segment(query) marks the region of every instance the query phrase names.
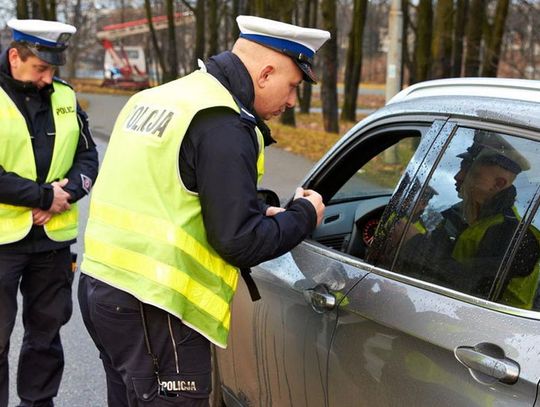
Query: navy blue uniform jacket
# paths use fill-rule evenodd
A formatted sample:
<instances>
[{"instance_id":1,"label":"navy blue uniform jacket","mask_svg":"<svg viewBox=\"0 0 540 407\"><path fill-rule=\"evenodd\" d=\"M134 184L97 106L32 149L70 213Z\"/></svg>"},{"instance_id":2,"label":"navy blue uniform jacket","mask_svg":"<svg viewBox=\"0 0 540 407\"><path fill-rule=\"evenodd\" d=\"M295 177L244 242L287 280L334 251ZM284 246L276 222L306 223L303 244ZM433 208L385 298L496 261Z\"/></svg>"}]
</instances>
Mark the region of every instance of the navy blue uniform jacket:
<instances>
[{"instance_id":1,"label":"navy blue uniform jacket","mask_svg":"<svg viewBox=\"0 0 540 407\"><path fill-rule=\"evenodd\" d=\"M24 178L15 173L7 171L0 165L0 202L3 203L47 210L51 206L53 199L53 191L45 181L51 162L54 143L55 130L50 101L50 96L54 91L53 86L49 85L39 89L30 83L15 80L11 75L6 50L0 57L0 85L12 100L25 118L32 141L37 173L37 181ZM71 195L71 202L76 202L88 193L90 185L88 181L95 182L98 170L98 157L95 145L89 129L87 114L77 105L77 114L80 130L78 144L72 167L65 176L69 180L64 189ZM6 251L10 253L32 253L58 249L68 246L75 241L61 242L56 242L49 239L46 235L42 226L33 226L28 235L19 242L4 245L0 245L0 251ZM0 123L0 126L8 126L10 123Z\"/></svg>"},{"instance_id":2,"label":"navy blue uniform jacket","mask_svg":"<svg viewBox=\"0 0 540 407\"><path fill-rule=\"evenodd\" d=\"M296 199L286 211L272 217L265 217L265 209L257 197L257 170L258 146L254 129L257 124L262 131L267 145L273 142L268 128L256 115L253 108L254 92L251 77L240 59L231 52L225 52L209 59L207 71L219 80L231 93L242 107L253 114L254 118L244 114L239 114L228 108L211 108L198 113L192 121L182 144L180 154L180 172L183 183L190 190L199 193L203 218L209 242L220 255L232 265L242 268L247 268L286 253L308 236L316 226L316 210L307 199Z\"/></svg>"}]
</instances>

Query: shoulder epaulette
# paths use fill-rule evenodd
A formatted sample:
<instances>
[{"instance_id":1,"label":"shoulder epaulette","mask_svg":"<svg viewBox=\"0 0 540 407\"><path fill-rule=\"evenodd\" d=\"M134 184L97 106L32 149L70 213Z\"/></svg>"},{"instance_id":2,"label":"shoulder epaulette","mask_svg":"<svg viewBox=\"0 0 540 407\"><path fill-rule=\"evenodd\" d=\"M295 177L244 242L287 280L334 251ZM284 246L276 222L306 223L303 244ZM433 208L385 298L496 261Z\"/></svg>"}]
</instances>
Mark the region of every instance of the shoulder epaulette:
<instances>
[{"instance_id":1,"label":"shoulder epaulette","mask_svg":"<svg viewBox=\"0 0 540 407\"><path fill-rule=\"evenodd\" d=\"M73 89L73 86L66 81L54 75L53 80L56 82L60 83L69 87L72 89Z\"/></svg>"},{"instance_id":2,"label":"shoulder epaulette","mask_svg":"<svg viewBox=\"0 0 540 407\"><path fill-rule=\"evenodd\" d=\"M241 120L248 122L255 125L257 124L257 121L254 115L247 110L237 98L233 96L234 99L240 111L239 113Z\"/></svg>"}]
</instances>

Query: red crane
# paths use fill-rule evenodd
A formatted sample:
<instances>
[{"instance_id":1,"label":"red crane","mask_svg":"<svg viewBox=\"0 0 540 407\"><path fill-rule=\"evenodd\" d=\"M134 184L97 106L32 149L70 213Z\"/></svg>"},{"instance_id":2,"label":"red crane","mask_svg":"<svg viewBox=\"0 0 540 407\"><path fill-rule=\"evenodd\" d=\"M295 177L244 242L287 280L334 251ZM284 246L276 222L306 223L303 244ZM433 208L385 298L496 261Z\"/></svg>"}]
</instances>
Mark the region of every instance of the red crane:
<instances>
[{"instance_id":1,"label":"red crane","mask_svg":"<svg viewBox=\"0 0 540 407\"><path fill-rule=\"evenodd\" d=\"M149 87L149 78L146 67L146 61L144 53L144 48L140 45L133 46L114 45L113 41L133 35L148 33L149 31L148 19L145 18L126 22L104 26L102 30L97 33L97 37L100 39L105 50L104 71L105 78L102 85L128 89L143 89ZM176 13L174 21L176 26L188 23L193 21L193 16L191 12L185 12L181 13ZM152 18L152 23L155 30L159 30L166 29L168 25L167 16L157 16Z\"/></svg>"}]
</instances>

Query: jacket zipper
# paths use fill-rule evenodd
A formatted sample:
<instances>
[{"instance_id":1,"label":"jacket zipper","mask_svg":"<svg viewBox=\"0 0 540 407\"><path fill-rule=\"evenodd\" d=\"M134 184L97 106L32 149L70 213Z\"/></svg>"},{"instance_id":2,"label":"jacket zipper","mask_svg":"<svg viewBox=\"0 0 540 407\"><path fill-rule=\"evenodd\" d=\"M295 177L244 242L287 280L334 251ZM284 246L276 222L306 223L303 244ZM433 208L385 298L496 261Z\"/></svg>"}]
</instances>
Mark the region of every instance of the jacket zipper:
<instances>
[{"instance_id":1,"label":"jacket zipper","mask_svg":"<svg viewBox=\"0 0 540 407\"><path fill-rule=\"evenodd\" d=\"M168 313L167 318L168 316L168 322L169 330L173 346L175 357L176 373L179 374L179 365L178 356L177 352L176 343L173 332L172 327L170 315Z\"/></svg>"}]
</instances>

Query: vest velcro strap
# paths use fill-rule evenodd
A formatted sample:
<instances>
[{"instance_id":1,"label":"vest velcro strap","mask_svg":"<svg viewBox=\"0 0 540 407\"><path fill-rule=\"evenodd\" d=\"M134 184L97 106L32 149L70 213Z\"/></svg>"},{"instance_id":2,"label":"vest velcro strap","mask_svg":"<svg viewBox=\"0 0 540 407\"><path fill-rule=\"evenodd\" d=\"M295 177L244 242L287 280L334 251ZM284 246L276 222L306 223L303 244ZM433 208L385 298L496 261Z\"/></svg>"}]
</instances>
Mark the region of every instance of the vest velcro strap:
<instances>
[{"instance_id":1,"label":"vest velcro strap","mask_svg":"<svg viewBox=\"0 0 540 407\"><path fill-rule=\"evenodd\" d=\"M97 237L91 235L87 232L85 239L86 255L92 260L141 275L148 280L154 283L174 290L179 293L195 306L201 309L218 321L222 322L225 327L229 329L229 304L210 290L191 278L183 271L149 257L142 254L99 241Z\"/></svg>"}]
</instances>

